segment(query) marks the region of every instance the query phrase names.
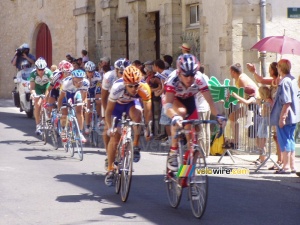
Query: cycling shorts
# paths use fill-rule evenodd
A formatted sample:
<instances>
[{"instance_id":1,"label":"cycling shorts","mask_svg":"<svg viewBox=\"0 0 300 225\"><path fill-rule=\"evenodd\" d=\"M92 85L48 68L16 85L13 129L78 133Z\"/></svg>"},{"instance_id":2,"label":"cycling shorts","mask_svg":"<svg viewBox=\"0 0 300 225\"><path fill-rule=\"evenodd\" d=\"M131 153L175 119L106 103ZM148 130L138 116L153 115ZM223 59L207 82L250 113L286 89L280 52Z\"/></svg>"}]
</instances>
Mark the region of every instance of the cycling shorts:
<instances>
[{"instance_id":1,"label":"cycling shorts","mask_svg":"<svg viewBox=\"0 0 300 225\"><path fill-rule=\"evenodd\" d=\"M184 99L177 97L176 96L176 100L177 100L182 104L183 104L186 109L187 113L184 119L198 119L198 113L196 107L195 100L194 96L189 97Z\"/></svg>"},{"instance_id":2,"label":"cycling shorts","mask_svg":"<svg viewBox=\"0 0 300 225\"><path fill-rule=\"evenodd\" d=\"M115 126L113 127L121 126L120 121L120 120L122 117L123 112L126 112L126 115L129 116L129 111L131 107L135 107L141 109L142 109L139 99L135 99L135 100L130 102L127 104L122 104L116 103L115 107L112 113L112 120L115 116L117 118L116 121Z\"/></svg>"},{"instance_id":3,"label":"cycling shorts","mask_svg":"<svg viewBox=\"0 0 300 225\"><path fill-rule=\"evenodd\" d=\"M95 95L100 94L101 94L101 88L98 86L91 88L88 89L87 97L90 98L95 98Z\"/></svg>"},{"instance_id":4,"label":"cycling shorts","mask_svg":"<svg viewBox=\"0 0 300 225\"><path fill-rule=\"evenodd\" d=\"M50 92L50 97L54 98L57 102L58 96L59 98L59 92L60 94L59 89L52 89Z\"/></svg>"},{"instance_id":5,"label":"cycling shorts","mask_svg":"<svg viewBox=\"0 0 300 225\"><path fill-rule=\"evenodd\" d=\"M72 100L73 105L74 103L78 103L82 102L82 98L81 93L82 92L78 91L74 93L66 92L66 96L63 100L63 105L67 105L65 104L67 103L69 99L73 99Z\"/></svg>"}]
</instances>

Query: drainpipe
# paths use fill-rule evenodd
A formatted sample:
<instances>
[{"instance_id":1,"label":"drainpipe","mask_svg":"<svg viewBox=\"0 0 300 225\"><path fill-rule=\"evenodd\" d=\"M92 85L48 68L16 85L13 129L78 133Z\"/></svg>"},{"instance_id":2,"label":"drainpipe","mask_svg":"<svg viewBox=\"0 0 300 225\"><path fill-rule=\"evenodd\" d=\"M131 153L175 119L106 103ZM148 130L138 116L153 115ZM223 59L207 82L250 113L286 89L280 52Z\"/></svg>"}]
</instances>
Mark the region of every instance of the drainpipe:
<instances>
[{"instance_id":1,"label":"drainpipe","mask_svg":"<svg viewBox=\"0 0 300 225\"><path fill-rule=\"evenodd\" d=\"M260 0L260 38L262 39L266 37L265 33L266 29L266 0ZM266 75L266 52L264 51L265 52L260 52L261 68L261 72L263 77L267 76Z\"/></svg>"}]
</instances>

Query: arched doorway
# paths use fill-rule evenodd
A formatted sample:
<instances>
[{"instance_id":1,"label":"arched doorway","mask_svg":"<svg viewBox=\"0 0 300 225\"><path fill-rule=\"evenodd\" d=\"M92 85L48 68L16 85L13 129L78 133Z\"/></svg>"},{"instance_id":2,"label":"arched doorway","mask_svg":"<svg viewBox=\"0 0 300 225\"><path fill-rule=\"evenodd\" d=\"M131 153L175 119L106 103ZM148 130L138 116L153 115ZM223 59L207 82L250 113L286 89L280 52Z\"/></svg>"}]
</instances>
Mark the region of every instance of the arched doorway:
<instances>
[{"instance_id":1,"label":"arched doorway","mask_svg":"<svg viewBox=\"0 0 300 225\"><path fill-rule=\"evenodd\" d=\"M52 64L52 42L51 35L50 31L48 27L45 23L42 23L39 28L37 35L36 42L36 56L37 58L41 57L45 58L49 68Z\"/></svg>"}]
</instances>

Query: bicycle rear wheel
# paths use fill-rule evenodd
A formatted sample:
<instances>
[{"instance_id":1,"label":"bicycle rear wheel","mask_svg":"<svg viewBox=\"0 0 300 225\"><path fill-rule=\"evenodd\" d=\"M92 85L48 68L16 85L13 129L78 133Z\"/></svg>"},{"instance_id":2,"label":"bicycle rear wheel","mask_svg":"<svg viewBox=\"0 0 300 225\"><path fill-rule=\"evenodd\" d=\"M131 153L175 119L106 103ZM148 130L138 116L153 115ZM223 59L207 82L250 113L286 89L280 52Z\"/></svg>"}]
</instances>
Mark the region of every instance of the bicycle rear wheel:
<instances>
[{"instance_id":1,"label":"bicycle rear wheel","mask_svg":"<svg viewBox=\"0 0 300 225\"><path fill-rule=\"evenodd\" d=\"M115 162L115 165L117 169L115 171L115 190L116 194L119 194L121 185L121 179L122 163L121 152L122 148L122 144L120 142L117 148L117 154Z\"/></svg>"},{"instance_id":2,"label":"bicycle rear wheel","mask_svg":"<svg viewBox=\"0 0 300 225\"><path fill-rule=\"evenodd\" d=\"M182 187L179 183L179 179L176 176L176 172L173 172L169 170L167 166L166 167L166 176L165 181L167 189L167 192L169 203L173 208L177 208L180 203L182 194ZM167 159L169 158L169 154L171 153L168 153L168 155ZM180 162L179 159L178 162ZM179 155L178 156L179 158ZM168 165L168 162L167 163Z\"/></svg>"},{"instance_id":3,"label":"bicycle rear wheel","mask_svg":"<svg viewBox=\"0 0 300 225\"><path fill-rule=\"evenodd\" d=\"M194 150L194 154L193 165L195 165L195 169L194 173L189 180L189 199L193 214L195 217L200 219L203 215L205 211L207 203L208 191L208 177L205 173L204 175L197 174L197 170L205 169L206 165L205 155L204 154L203 150L199 147L198 147Z\"/></svg>"},{"instance_id":4,"label":"bicycle rear wheel","mask_svg":"<svg viewBox=\"0 0 300 225\"><path fill-rule=\"evenodd\" d=\"M132 176L133 158L133 148L131 140L126 143L125 150L125 154L124 156L121 171L122 169L121 178L121 198L123 202L126 202L128 198L131 184Z\"/></svg>"},{"instance_id":5,"label":"bicycle rear wheel","mask_svg":"<svg viewBox=\"0 0 300 225\"><path fill-rule=\"evenodd\" d=\"M59 149L58 148L58 138L57 133L52 123L52 127L50 131L51 132L50 136L51 134L51 140L55 150Z\"/></svg>"},{"instance_id":6,"label":"bicycle rear wheel","mask_svg":"<svg viewBox=\"0 0 300 225\"><path fill-rule=\"evenodd\" d=\"M72 125L73 135L72 142L73 148L76 148L77 150L78 155L81 162L83 159L83 151L82 142L80 136L80 131L78 123L76 118L73 118Z\"/></svg>"}]
</instances>

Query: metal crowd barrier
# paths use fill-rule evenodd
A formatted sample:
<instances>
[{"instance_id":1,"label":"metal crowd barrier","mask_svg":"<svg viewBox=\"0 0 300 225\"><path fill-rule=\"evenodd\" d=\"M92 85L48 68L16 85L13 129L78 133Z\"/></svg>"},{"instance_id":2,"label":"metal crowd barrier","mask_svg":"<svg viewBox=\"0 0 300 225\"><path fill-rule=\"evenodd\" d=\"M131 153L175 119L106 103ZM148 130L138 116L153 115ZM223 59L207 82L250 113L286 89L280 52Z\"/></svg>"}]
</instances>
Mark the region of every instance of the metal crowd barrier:
<instances>
[{"instance_id":1,"label":"metal crowd barrier","mask_svg":"<svg viewBox=\"0 0 300 225\"><path fill-rule=\"evenodd\" d=\"M254 103L247 105L240 103L236 105L231 105L229 109L225 109L225 112L228 117L227 124L224 133L225 141L224 145L225 145L223 153L218 162L219 164L226 153L230 156L232 161L235 163L234 159L232 156L231 151L237 154L260 155L265 155L266 157L264 161L259 165L255 171L256 172L270 160L279 168L279 165L271 158L272 150L276 151L276 144L273 138L274 128L269 126L270 122L270 113L271 107L267 104L264 105L264 114L269 116L265 117L262 114L262 108L260 104ZM263 145L266 148L262 148Z\"/></svg>"}]
</instances>

